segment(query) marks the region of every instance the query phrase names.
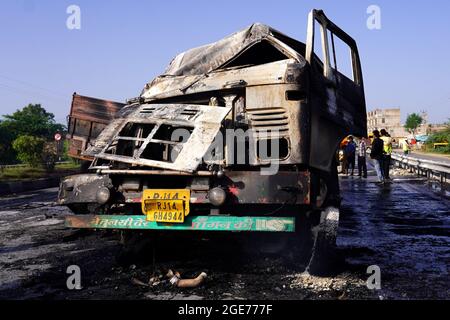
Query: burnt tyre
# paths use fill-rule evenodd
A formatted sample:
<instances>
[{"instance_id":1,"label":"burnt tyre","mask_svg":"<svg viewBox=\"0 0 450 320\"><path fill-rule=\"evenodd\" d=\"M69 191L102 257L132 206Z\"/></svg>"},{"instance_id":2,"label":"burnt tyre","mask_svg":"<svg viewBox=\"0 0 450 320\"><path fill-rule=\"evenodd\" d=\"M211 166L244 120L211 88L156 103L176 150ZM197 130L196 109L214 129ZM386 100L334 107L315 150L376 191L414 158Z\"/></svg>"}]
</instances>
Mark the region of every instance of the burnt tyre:
<instances>
[{"instance_id":1,"label":"burnt tyre","mask_svg":"<svg viewBox=\"0 0 450 320\"><path fill-rule=\"evenodd\" d=\"M332 275L336 269L337 259L337 247L336 242L338 230L339 222L340 195L336 161L333 161L332 170L330 173L319 172L315 173L313 184L315 197L313 198L317 209L308 214L308 221L307 226L309 230L305 231L306 234L301 241L305 241L304 249L307 253L306 255L308 260L306 270L310 274L320 276L325 276Z\"/></svg>"},{"instance_id":2,"label":"burnt tyre","mask_svg":"<svg viewBox=\"0 0 450 320\"><path fill-rule=\"evenodd\" d=\"M325 276L332 275L336 267L337 258L336 241L338 229L339 217L339 209L335 207L328 207L321 212L320 219L320 223L312 229L312 241L311 255L306 270L310 275Z\"/></svg>"}]
</instances>

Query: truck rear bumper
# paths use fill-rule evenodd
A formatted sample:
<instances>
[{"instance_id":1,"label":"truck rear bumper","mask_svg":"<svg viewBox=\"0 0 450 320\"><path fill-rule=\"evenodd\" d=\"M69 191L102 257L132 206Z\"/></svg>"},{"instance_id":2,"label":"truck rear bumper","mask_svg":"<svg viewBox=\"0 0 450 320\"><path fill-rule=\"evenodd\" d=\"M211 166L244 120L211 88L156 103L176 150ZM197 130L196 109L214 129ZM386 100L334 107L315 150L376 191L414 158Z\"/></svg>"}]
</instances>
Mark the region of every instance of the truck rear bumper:
<instances>
[{"instance_id":1,"label":"truck rear bumper","mask_svg":"<svg viewBox=\"0 0 450 320\"><path fill-rule=\"evenodd\" d=\"M295 232L295 217L248 217L226 216L187 216L184 223L180 224L172 224L147 221L145 215L75 215L66 217L65 226L71 228L104 229L127 229L150 230L179 230L202 231L241 231L264 232Z\"/></svg>"}]
</instances>

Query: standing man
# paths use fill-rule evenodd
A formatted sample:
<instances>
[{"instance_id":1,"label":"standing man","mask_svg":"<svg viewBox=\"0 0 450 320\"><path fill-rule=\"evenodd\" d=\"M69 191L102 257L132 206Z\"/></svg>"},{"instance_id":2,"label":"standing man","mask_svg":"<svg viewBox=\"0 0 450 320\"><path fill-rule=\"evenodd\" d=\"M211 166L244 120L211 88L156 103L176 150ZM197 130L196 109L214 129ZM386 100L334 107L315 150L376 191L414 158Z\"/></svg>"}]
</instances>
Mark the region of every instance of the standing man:
<instances>
[{"instance_id":1,"label":"standing man","mask_svg":"<svg viewBox=\"0 0 450 320\"><path fill-rule=\"evenodd\" d=\"M340 158L342 165L342 172L340 173L347 174L347 166L348 168L347 162L346 147L348 143L348 141L349 140L345 139L341 142L340 147Z\"/></svg>"},{"instance_id":2,"label":"standing man","mask_svg":"<svg viewBox=\"0 0 450 320\"><path fill-rule=\"evenodd\" d=\"M367 153L366 152L367 147L366 140L365 138L361 138L358 148L358 171L359 177L367 178L367 170L366 157Z\"/></svg>"},{"instance_id":3,"label":"standing man","mask_svg":"<svg viewBox=\"0 0 450 320\"><path fill-rule=\"evenodd\" d=\"M347 160L347 174L349 174L348 170L350 169L350 165L351 167L351 176L355 175L354 174L355 165L356 149L356 145L352 136L351 135L348 139L348 143L346 147L345 148L345 153Z\"/></svg>"},{"instance_id":4,"label":"standing man","mask_svg":"<svg viewBox=\"0 0 450 320\"><path fill-rule=\"evenodd\" d=\"M390 180L390 175L389 175L391 159L392 151L392 139L389 133L384 129L382 129L380 133L381 133L381 140L382 138L384 144L383 153L384 153L383 158L383 171L384 177L386 180Z\"/></svg>"},{"instance_id":5,"label":"standing man","mask_svg":"<svg viewBox=\"0 0 450 320\"><path fill-rule=\"evenodd\" d=\"M406 140L405 138L402 144L403 151L405 156L409 154L410 148L407 138Z\"/></svg>"},{"instance_id":6,"label":"standing man","mask_svg":"<svg viewBox=\"0 0 450 320\"><path fill-rule=\"evenodd\" d=\"M380 137L380 133L377 129L373 131L374 138L372 144L372 148L370 156L373 161L373 164L378 178L378 182L380 183L384 183L384 176L382 170L382 164L383 154L384 144L383 139L382 141Z\"/></svg>"}]
</instances>

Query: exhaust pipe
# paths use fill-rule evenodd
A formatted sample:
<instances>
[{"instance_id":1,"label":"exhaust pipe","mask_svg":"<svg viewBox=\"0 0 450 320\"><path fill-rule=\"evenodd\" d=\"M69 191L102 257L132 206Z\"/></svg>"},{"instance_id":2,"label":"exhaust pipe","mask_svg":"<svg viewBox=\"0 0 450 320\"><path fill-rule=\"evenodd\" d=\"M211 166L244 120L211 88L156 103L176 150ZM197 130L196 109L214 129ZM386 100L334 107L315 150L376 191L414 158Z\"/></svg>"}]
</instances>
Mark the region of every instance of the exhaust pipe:
<instances>
[{"instance_id":1,"label":"exhaust pipe","mask_svg":"<svg viewBox=\"0 0 450 320\"><path fill-rule=\"evenodd\" d=\"M181 279L181 275L177 272L174 273L170 268L166 276L170 279L170 283L175 286L179 288L194 288L199 286L206 279L207 275L204 271L200 275L193 279Z\"/></svg>"}]
</instances>

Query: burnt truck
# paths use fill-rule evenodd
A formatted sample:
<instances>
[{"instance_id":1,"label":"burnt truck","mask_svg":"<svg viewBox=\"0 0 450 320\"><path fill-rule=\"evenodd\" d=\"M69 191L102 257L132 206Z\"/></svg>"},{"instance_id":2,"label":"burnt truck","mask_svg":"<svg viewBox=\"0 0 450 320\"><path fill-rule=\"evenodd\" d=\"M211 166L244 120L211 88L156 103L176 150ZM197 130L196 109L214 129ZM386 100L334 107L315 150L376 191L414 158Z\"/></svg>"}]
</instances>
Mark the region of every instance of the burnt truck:
<instances>
[{"instance_id":1,"label":"burnt truck","mask_svg":"<svg viewBox=\"0 0 450 320\"><path fill-rule=\"evenodd\" d=\"M336 153L342 139L349 135L366 136L366 108L361 64L355 40L330 21L321 10L312 10L309 16L306 44L295 40L266 25L256 23L217 42L189 50L176 56L163 74L145 86L139 97L131 99L115 114L114 118L86 148L82 154L93 159L88 173L67 177L60 182L59 204L68 206L75 214L67 217L66 226L74 228L115 229L125 232L157 232L190 230L195 231L264 232L288 236L293 248L300 248L310 272L319 274L329 266L336 242L340 201ZM350 67L350 74L340 69L346 62ZM342 57L337 54L343 47L346 54Z\"/></svg>"}]
</instances>

